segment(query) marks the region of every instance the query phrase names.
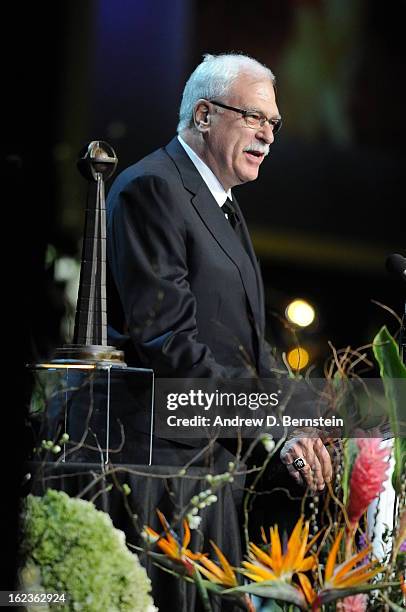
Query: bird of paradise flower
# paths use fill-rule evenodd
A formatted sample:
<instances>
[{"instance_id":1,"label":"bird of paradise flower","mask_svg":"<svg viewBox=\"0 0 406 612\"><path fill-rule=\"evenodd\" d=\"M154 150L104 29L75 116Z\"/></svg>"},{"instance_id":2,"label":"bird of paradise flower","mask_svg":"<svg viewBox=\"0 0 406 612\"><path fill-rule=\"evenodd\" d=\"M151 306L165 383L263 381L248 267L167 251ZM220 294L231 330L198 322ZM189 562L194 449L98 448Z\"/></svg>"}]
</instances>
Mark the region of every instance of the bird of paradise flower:
<instances>
[{"instance_id":1,"label":"bird of paradise flower","mask_svg":"<svg viewBox=\"0 0 406 612\"><path fill-rule=\"evenodd\" d=\"M220 566L209 559L207 553L194 553L188 548L190 541L190 529L187 521L183 521L184 533L183 541L181 543L178 537L171 529L163 513L157 510L157 514L164 529L165 537L161 536L149 526L144 527L145 532L154 539L157 545L169 558L177 563L181 563L186 569L189 576L193 578L199 591L203 598L207 597L206 588L211 585L211 590L218 594L227 588L238 586L238 581L236 575L230 563L217 545L213 541L211 544L215 551L220 562ZM248 612L255 612L255 607L245 593L236 593L233 597L243 601ZM210 581L204 585L198 577L200 573Z\"/></svg>"},{"instance_id":2,"label":"bird of paradise flower","mask_svg":"<svg viewBox=\"0 0 406 612\"><path fill-rule=\"evenodd\" d=\"M283 550L277 526L270 529L270 543L266 542L267 548L263 550L251 542L249 546L249 560L243 562L244 569L239 571L255 582L250 585L229 588L224 594L230 594L244 591L263 597L272 598L293 603L302 609L308 609L308 605L315 611L320 609L323 604L360 592L365 592L378 587L367 583L382 570L374 559L363 565L359 565L371 551L370 545L338 565L336 563L344 529L340 530L335 538L328 556L320 589L315 590L314 585L306 573L316 568L319 563L317 554L308 554L320 533L308 542L309 524L301 517L298 521L289 539L285 550Z\"/></svg>"},{"instance_id":3,"label":"bird of paradise flower","mask_svg":"<svg viewBox=\"0 0 406 612\"><path fill-rule=\"evenodd\" d=\"M212 540L210 542L215 551L220 564L220 566L215 563L210 559L204 556L200 558L199 563L195 563L195 567L212 583L219 586L229 588L238 587L238 580L234 569L220 549ZM245 609L249 612L255 612L256 608L246 593L236 593L233 595L244 602Z\"/></svg>"},{"instance_id":4,"label":"bird of paradise flower","mask_svg":"<svg viewBox=\"0 0 406 612\"><path fill-rule=\"evenodd\" d=\"M184 536L182 542L170 527L165 517L161 511L157 508L157 513L165 533L165 537L159 534L149 526L144 527L145 532L156 541L157 546L169 557L175 561L179 562L185 567L189 574L194 573L194 566L191 562L202 558L206 555L202 553L195 553L188 548L191 537L190 529L186 520L183 521Z\"/></svg>"},{"instance_id":5,"label":"bird of paradise flower","mask_svg":"<svg viewBox=\"0 0 406 612\"><path fill-rule=\"evenodd\" d=\"M270 529L270 543L267 542L264 531L262 529L262 535L264 542L269 545L267 551L263 550L253 543L249 543L249 561L243 561L242 564L245 568L244 575L256 582L260 582L266 580L279 580L290 583L293 575L299 575L311 570L317 566L317 557L313 555L306 556L319 536L319 533L308 542L309 528L309 521L304 522L304 518L302 515L297 522L287 543L286 551L283 554L281 541L277 525Z\"/></svg>"},{"instance_id":6,"label":"bird of paradise flower","mask_svg":"<svg viewBox=\"0 0 406 612\"><path fill-rule=\"evenodd\" d=\"M324 574L324 579L321 591L317 593L313 588L309 579L305 574L299 573L297 574L300 585L307 600L314 610L318 610L321 606L336 598L337 592L344 596L344 592L350 595L352 588L365 586L374 577L384 569L380 566L376 566L377 561L373 560L360 566L356 566L371 552L371 546L368 546L339 565L336 565L337 557L344 530L343 528L338 534L335 539L327 559Z\"/></svg>"},{"instance_id":7,"label":"bird of paradise flower","mask_svg":"<svg viewBox=\"0 0 406 612\"><path fill-rule=\"evenodd\" d=\"M201 556L199 564L196 564L196 568L207 578L213 583L228 587L237 586L238 582L235 572L225 556L217 545L212 540L210 542L215 551L221 565L219 566L206 556Z\"/></svg>"}]
</instances>

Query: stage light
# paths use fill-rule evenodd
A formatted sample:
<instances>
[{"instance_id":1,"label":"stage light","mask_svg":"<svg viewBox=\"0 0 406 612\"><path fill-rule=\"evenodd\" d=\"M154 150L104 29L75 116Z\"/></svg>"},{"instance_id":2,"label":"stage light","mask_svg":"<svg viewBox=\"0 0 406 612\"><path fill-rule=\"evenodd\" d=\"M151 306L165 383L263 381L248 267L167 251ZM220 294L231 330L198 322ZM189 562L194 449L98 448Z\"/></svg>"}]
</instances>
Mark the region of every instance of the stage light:
<instances>
[{"instance_id":1,"label":"stage light","mask_svg":"<svg viewBox=\"0 0 406 612\"><path fill-rule=\"evenodd\" d=\"M287 306L285 314L287 319L291 322L301 327L306 327L310 325L314 320L315 316L315 310L309 303L304 300L300 299L296 299Z\"/></svg>"},{"instance_id":2,"label":"stage light","mask_svg":"<svg viewBox=\"0 0 406 612\"><path fill-rule=\"evenodd\" d=\"M294 370L298 371L304 368L309 362L309 354L307 350L302 347L295 347L288 352L287 356L287 360L290 367Z\"/></svg>"}]
</instances>

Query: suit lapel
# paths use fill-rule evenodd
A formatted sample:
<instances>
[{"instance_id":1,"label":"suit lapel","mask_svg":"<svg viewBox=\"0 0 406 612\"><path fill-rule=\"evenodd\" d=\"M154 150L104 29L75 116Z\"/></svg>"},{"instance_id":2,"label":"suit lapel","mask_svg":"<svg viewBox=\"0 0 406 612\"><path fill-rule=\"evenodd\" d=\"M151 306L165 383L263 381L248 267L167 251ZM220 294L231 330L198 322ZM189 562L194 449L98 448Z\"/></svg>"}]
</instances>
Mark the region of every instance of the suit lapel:
<instances>
[{"instance_id":1,"label":"suit lapel","mask_svg":"<svg viewBox=\"0 0 406 612\"><path fill-rule=\"evenodd\" d=\"M262 333L264 332L265 324L264 314L262 305L264 304L264 296L262 278L259 264L252 243L244 217L235 195L233 193L233 200L234 206L241 221L242 226L245 239L244 243L256 275L256 283L258 298L258 320L260 325L260 329Z\"/></svg>"},{"instance_id":2,"label":"suit lapel","mask_svg":"<svg viewBox=\"0 0 406 612\"><path fill-rule=\"evenodd\" d=\"M204 223L222 249L238 268L245 291L254 319L254 324L257 334L262 326L261 303L260 299L261 285L258 267L247 228L240 209L237 207L243 226L248 252L244 248L232 227L225 217L201 176L177 139L175 137L165 149L174 162L178 169L184 186L191 194L191 202Z\"/></svg>"}]
</instances>

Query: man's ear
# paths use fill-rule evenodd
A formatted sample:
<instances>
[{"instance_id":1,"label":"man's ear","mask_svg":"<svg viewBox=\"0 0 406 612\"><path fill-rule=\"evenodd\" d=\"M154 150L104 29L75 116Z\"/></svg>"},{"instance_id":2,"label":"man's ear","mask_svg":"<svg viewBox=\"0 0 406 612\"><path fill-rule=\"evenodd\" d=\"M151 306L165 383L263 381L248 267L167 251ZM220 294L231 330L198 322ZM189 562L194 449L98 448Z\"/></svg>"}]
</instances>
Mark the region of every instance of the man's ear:
<instances>
[{"instance_id":1,"label":"man's ear","mask_svg":"<svg viewBox=\"0 0 406 612\"><path fill-rule=\"evenodd\" d=\"M194 110L194 123L195 127L198 131L203 132L207 131L210 125L211 119L209 104L206 100L200 99L196 104Z\"/></svg>"}]
</instances>

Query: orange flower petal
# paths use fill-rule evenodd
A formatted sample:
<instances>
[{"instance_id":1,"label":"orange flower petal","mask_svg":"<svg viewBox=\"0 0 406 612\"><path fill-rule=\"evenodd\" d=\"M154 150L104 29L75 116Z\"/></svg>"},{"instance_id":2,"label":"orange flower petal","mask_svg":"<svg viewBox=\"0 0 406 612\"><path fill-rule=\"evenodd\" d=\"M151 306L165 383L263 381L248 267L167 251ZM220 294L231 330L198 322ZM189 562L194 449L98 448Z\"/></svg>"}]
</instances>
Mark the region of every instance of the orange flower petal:
<instances>
[{"instance_id":1,"label":"orange flower petal","mask_svg":"<svg viewBox=\"0 0 406 612\"><path fill-rule=\"evenodd\" d=\"M379 567L375 569L367 572L363 571L361 573L362 568L355 570L349 574L346 578L340 581L339 585L334 585L338 588L343 588L351 586L354 586L366 583L372 578L383 571L383 567Z\"/></svg>"},{"instance_id":2,"label":"orange flower petal","mask_svg":"<svg viewBox=\"0 0 406 612\"><path fill-rule=\"evenodd\" d=\"M221 580L211 572L203 566L196 563L195 568L202 574L212 582L216 584L221 584Z\"/></svg>"},{"instance_id":3,"label":"orange flower petal","mask_svg":"<svg viewBox=\"0 0 406 612\"><path fill-rule=\"evenodd\" d=\"M170 543L174 546L176 545L177 548L179 548L179 545L177 541L171 533L170 531L168 522L162 512L158 509L156 511L158 515L160 521L164 529L167 538Z\"/></svg>"},{"instance_id":4,"label":"orange flower petal","mask_svg":"<svg viewBox=\"0 0 406 612\"><path fill-rule=\"evenodd\" d=\"M296 566L296 570L298 571L305 572L310 570L317 566L317 562L316 558L312 557L306 557L300 564Z\"/></svg>"},{"instance_id":5,"label":"orange flower petal","mask_svg":"<svg viewBox=\"0 0 406 612\"><path fill-rule=\"evenodd\" d=\"M222 584L222 580L220 579L211 572L204 567L198 564L195 565L196 569L201 573L207 577L210 581L216 584Z\"/></svg>"},{"instance_id":6,"label":"orange flower petal","mask_svg":"<svg viewBox=\"0 0 406 612\"><path fill-rule=\"evenodd\" d=\"M234 580L237 585L237 582L235 574L230 564L225 556L217 545L212 541L210 541L211 544L214 549L226 575L230 580Z\"/></svg>"},{"instance_id":7,"label":"orange flower petal","mask_svg":"<svg viewBox=\"0 0 406 612\"><path fill-rule=\"evenodd\" d=\"M160 521L165 531L169 530L168 529L168 523L163 513L158 509L156 509L157 514Z\"/></svg>"},{"instance_id":8,"label":"orange flower petal","mask_svg":"<svg viewBox=\"0 0 406 612\"><path fill-rule=\"evenodd\" d=\"M278 527L276 524L273 529L270 529L271 548L272 560L272 567L276 573L280 573L282 566L282 550Z\"/></svg>"},{"instance_id":9,"label":"orange flower petal","mask_svg":"<svg viewBox=\"0 0 406 612\"><path fill-rule=\"evenodd\" d=\"M148 526L144 526L144 530L151 536L155 538L159 538L159 534L150 527Z\"/></svg>"},{"instance_id":10,"label":"orange flower petal","mask_svg":"<svg viewBox=\"0 0 406 612\"><path fill-rule=\"evenodd\" d=\"M262 582L264 579L254 574L252 574L249 572L242 572L245 576L256 582Z\"/></svg>"},{"instance_id":11,"label":"orange flower petal","mask_svg":"<svg viewBox=\"0 0 406 612\"><path fill-rule=\"evenodd\" d=\"M243 560L242 565L248 569L256 575L262 579L260 580L272 580L277 578L273 572L267 569L249 562Z\"/></svg>"},{"instance_id":12,"label":"orange flower petal","mask_svg":"<svg viewBox=\"0 0 406 612\"><path fill-rule=\"evenodd\" d=\"M216 564L211 560L207 558L201 558L200 563L204 565L206 568L220 579L222 579L224 575L224 573L218 565Z\"/></svg>"},{"instance_id":13,"label":"orange flower petal","mask_svg":"<svg viewBox=\"0 0 406 612\"><path fill-rule=\"evenodd\" d=\"M186 550L184 550L183 553L187 557L193 560L199 560L204 557L206 557L208 553L195 553L188 549Z\"/></svg>"},{"instance_id":14,"label":"orange flower petal","mask_svg":"<svg viewBox=\"0 0 406 612\"><path fill-rule=\"evenodd\" d=\"M334 542L330 552L327 559L325 571L325 581L328 582L332 576L338 551L344 530L342 529L337 536Z\"/></svg>"},{"instance_id":15,"label":"orange flower petal","mask_svg":"<svg viewBox=\"0 0 406 612\"><path fill-rule=\"evenodd\" d=\"M298 552L300 549L300 537L302 532L303 520L303 514L297 522L290 536L287 547L287 551L283 558L282 569L283 572L291 570L295 560Z\"/></svg>"},{"instance_id":16,"label":"orange flower petal","mask_svg":"<svg viewBox=\"0 0 406 612\"><path fill-rule=\"evenodd\" d=\"M180 559L180 555L178 547L173 547L166 539L162 538L161 539L156 542L158 543L156 543L161 550L166 554L172 558L176 559Z\"/></svg>"},{"instance_id":17,"label":"orange flower petal","mask_svg":"<svg viewBox=\"0 0 406 612\"><path fill-rule=\"evenodd\" d=\"M343 563L337 567L334 573L334 579L340 578L344 574L345 574L355 565L362 559L371 552L373 546L369 546L362 550L357 554L353 556L348 560Z\"/></svg>"},{"instance_id":18,"label":"orange flower petal","mask_svg":"<svg viewBox=\"0 0 406 612\"><path fill-rule=\"evenodd\" d=\"M297 575L299 582L308 603L311 604L315 601L317 595L315 591L313 589L311 583L309 579L305 574L299 573Z\"/></svg>"},{"instance_id":19,"label":"orange flower petal","mask_svg":"<svg viewBox=\"0 0 406 612\"><path fill-rule=\"evenodd\" d=\"M250 550L254 556L258 559L263 563L268 566L272 569L274 569L273 564L271 557L259 548L259 547L252 543L250 543L249 546Z\"/></svg>"},{"instance_id":20,"label":"orange flower petal","mask_svg":"<svg viewBox=\"0 0 406 612\"><path fill-rule=\"evenodd\" d=\"M187 521L185 519L183 522L184 534L184 536L182 545L182 549L186 550L190 542L191 536L190 529Z\"/></svg>"},{"instance_id":21,"label":"orange flower petal","mask_svg":"<svg viewBox=\"0 0 406 612\"><path fill-rule=\"evenodd\" d=\"M309 529L309 521L306 521L301 535L302 541L298 552L296 558L295 564L296 566L302 562L304 558L305 555L306 545L308 539Z\"/></svg>"},{"instance_id":22,"label":"orange flower petal","mask_svg":"<svg viewBox=\"0 0 406 612\"><path fill-rule=\"evenodd\" d=\"M217 584L221 584L232 587L238 584L237 580L234 573L232 578L228 577L214 562L209 559L202 557L201 562L204 566L196 564L197 569L209 578L209 580Z\"/></svg>"}]
</instances>

